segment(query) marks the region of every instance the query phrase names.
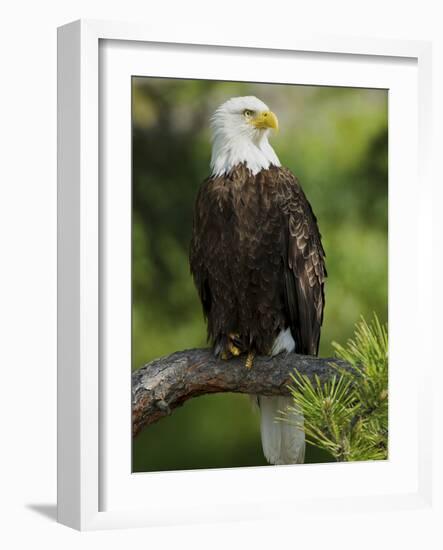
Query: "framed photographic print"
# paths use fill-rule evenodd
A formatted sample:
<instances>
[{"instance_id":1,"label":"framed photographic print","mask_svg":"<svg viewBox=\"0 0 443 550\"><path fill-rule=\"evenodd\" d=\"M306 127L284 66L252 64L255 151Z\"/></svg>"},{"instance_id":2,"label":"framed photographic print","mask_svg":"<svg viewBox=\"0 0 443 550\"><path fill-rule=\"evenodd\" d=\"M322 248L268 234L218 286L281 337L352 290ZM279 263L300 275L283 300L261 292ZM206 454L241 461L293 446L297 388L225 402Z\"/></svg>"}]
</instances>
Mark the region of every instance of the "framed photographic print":
<instances>
[{"instance_id":1,"label":"framed photographic print","mask_svg":"<svg viewBox=\"0 0 443 550\"><path fill-rule=\"evenodd\" d=\"M419 244L431 221L424 213L429 187L426 156L430 118L428 90L430 55L428 43L299 37L288 43L189 43L187 37L160 37L137 25L83 21L59 28L59 175L59 319L58 452L59 522L82 529L290 517L296 512L334 508L344 513L358 503L365 511L430 506L429 435L425 429L430 404L424 389L430 363L405 343L426 337L426 328L418 321L432 305L425 299L422 268L432 251Z\"/></svg>"}]
</instances>

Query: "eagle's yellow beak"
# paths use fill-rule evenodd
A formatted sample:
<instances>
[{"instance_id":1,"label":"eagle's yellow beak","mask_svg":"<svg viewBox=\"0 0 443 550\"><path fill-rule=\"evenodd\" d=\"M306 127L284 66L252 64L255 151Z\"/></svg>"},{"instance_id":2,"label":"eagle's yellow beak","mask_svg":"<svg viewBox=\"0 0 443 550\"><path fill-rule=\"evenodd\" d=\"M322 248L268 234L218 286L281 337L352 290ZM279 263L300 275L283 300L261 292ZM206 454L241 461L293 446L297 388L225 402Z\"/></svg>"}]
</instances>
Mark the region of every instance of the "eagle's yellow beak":
<instances>
[{"instance_id":1,"label":"eagle's yellow beak","mask_svg":"<svg viewBox=\"0 0 443 550\"><path fill-rule=\"evenodd\" d=\"M279 126L278 123L278 119L276 115L271 111L264 111L257 114L251 121L252 125L259 129L271 128L277 131Z\"/></svg>"}]
</instances>

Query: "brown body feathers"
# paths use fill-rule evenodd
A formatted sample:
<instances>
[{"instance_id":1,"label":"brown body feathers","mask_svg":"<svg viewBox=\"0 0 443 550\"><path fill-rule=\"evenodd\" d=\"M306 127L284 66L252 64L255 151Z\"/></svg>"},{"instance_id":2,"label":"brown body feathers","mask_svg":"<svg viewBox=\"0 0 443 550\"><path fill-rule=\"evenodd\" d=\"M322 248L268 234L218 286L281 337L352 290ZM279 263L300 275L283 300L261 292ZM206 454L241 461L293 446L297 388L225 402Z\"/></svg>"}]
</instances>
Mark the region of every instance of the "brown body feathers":
<instances>
[{"instance_id":1,"label":"brown body feathers","mask_svg":"<svg viewBox=\"0 0 443 550\"><path fill-rule=\"evenodd\" d=\"M218 350L224 350L229 335L236 335L237 344L243 351L250 350L262 354L269 354L280 330L290 327L296 346L296 353L317 355L324 307L325 256L315 217L298 181L288 169L272 166L254 175L243 164L239 164L226 174L209 178L203 182L196 200L190 255L190 264L208 325L208 337Z\"/></svg>"}]
</instances>

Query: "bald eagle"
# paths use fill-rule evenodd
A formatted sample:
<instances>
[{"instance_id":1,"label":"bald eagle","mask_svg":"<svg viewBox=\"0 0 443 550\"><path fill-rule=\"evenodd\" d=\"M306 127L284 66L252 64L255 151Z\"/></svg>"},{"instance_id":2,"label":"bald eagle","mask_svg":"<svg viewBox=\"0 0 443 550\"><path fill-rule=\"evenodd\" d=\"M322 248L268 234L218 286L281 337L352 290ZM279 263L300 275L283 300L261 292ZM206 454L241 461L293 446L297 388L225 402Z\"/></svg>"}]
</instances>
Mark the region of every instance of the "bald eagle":
<instances>
[{"instance_id":1,"label":"bald eagle","mask_svg":"<svg viewBox=\"0 0 443 550\"><path fill-rule=\"evenodd\" d=\"M254 354L275 355L282 352L317 355L324 308L325 255L316 219L297 178L288 169L283 167L268 140L270 131L279 129L277 116L257 97L237 97L228 100L216 110L211 120L212 142L211 175L202 183L196 199L190 255L190 266L207 322L208 337L217 355L224 359L246 353L246 367L252 367ZM302 411L292 410L292 423L275 422L278 412L293 404L291 398L258 396L261 419L261 436L264 455L270 464L290 464L304 462L305 443Z\"/></svg>"}]
</instances>

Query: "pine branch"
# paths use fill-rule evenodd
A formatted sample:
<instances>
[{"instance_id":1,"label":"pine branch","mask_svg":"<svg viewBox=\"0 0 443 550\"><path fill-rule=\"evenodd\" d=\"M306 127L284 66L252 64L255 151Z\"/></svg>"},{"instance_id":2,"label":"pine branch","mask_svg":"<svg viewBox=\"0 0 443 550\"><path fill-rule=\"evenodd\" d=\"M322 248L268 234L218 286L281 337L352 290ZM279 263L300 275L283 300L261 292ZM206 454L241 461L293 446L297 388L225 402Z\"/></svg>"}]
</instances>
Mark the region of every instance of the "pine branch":
<instances>
[{"instance_id":1,"label":"pine branch","mask_svg":"<svg viewBox=\"0 0 443 550\"><path fill-rule=\"evenodd\" d=\"M315 378L311 379L298 370L292 376L292 383L290 389L294 402L294 407L303 411L306 440L310 443L329 452L339 461L387 459L388 447L388 342L387 331L375 315L370 326L363 318L356 326L354 337L348 341L345 347L334 343L338 359L353 367L345 369L336 368L335 376L325 382ZM283 411L280 421L289 421L288 411ZM355 377L355 368L358 368L359 377Z\"/></svg>"},{"instance_id":2,"label":"pine branch","mask_svg":"<svg viewBox=\"0 0 443 550\"><path fill-rule=\"evenodd\" d=\"M355 374L355 370L340 359L332 358L321 358L291 354L281 354L275 357L260 356L255 357L252 369L245 368L245 356L224 361L215 357L210 349L194 349L180 352L152 361L132 374L132 412L133 436L137 435L142 428L157 421L188 400L199 395L221 392L231 392L260 395L291 395L288 386L291 381L291 374L295 369L311 380L317 379L324 384L335 376L337 367L350 370Z\"/></svg>"}]
</instances>

